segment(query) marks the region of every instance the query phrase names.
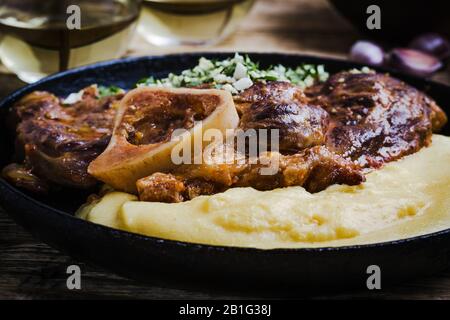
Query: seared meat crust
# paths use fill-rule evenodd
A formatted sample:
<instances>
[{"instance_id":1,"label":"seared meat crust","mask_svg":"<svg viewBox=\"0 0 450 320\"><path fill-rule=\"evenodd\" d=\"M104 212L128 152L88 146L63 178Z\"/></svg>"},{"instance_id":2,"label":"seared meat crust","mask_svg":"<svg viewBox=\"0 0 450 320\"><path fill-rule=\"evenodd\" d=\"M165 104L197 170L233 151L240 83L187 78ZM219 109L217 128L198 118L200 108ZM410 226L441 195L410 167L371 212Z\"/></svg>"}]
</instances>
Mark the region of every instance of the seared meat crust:
<instances>
[{"instance_id":1,"label":"seared meat crust","mask_svg":"<svg viewBox=\"0 0 450 320\"><path fill-rule=\"evenodd\" d=\"M242 93L236 100L240 102L241 117L239 127L244 130L255 129L277 129L279 132L279 150L283 153L294 153L305 148L317 145L323 144L325 140L325 136L329 121L328 113L320 107L310 104L301 89L286 82L272 82L267 84L261 83L257 83Z\"/></svg>"},{"instance_id":2,"label":"seared meat crust","mask_svg":"<svg viewBox=\"0 0 450 320\"><path fill-rule=\"evenodd\" d=\"M30 176L35 175L36 184L29 183L23 186L34 191L42 192L42 179L60 185L81 188L88 188L93 186L98 182L87 173L87 165L104 150L109 142L113 127L113 121L115 113L115 103L120 100L123 94L101 98L97 98L97 88L93 86L84 89L82 99L74 104L66 105L57 97L50 93L37 91L30 94L21 99L14 107L12 111L11 121L17 124L16 129L16 149L18 160L24 160L23 166L10 166L2 172L6 179L20 185L18 173L28 172ZM20 171L15 173L14 168Z\"/></svg>"},{"instance_id":3,"label":"seared meat crust","mask_svg":"<svg viewBox=\"0 0 450 320\"><path fill-rule=\"evenodd\" d=\"M445 114L432 99L416 89L400 81L385 74L340 72L330 77L325 83L306 90L312 103L322 107L330 114L331 123L327 133L326 145L332 151L356 162L363 168L376 168L382 166L386 162L392 161L415 152L430 144L432 132L440 129L447 122Z\"/></svg>"},{"instance_id":4,"label":"seared meat crust","mask_svg":"<svg viewBox=\"0 0 450 320\"><path fill-rule=\"evenodd\" d=\"M276 81L272 81L270 82L258 82L253 85L249 88L245 90L234 98L235 99L236 107L240 114L243 114L248 107L252 104L259 101L269 101L287 102L295 100L302 100L304 96L303 91L299 87L295 86L288 82Z\"/></svg>"}]
</instances>

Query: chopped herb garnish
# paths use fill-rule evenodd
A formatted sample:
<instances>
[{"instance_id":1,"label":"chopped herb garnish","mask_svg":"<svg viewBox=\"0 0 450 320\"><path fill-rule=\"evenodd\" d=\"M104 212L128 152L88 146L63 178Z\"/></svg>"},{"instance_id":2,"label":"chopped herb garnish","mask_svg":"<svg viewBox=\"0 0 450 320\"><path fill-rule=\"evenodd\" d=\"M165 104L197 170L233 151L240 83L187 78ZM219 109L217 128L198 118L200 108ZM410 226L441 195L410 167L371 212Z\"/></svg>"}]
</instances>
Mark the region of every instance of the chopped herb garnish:
<instances>
[{"instance_id":1,"label":"chopped herb garnish","mask_svg":"<svg viewBox=\"0 0 450 320\"><path fill-rule=\"evenodd\" d=\"M98 86L98 97L101 98L118 94L124 92L124 90L118 87L113 85L111 86L100 86L102 85Z\"/></svg>"},{"instance_id":2,"label":"chopped herb garnish","mask_svg":"<svg viewBox=\"0 0 450 320\"><path fill-rule=\"evenodd\" d=\"M236 53L234 57L223 60L210 60L203 57L199 59L198 65L191 69L184 70L178 75L171 73L166 78L158 79L151 77L140 80L136 86L186 87L192 87L199 86L203 84L209 84L214 88L227 90L234 94L244 90L251 86L255 81L286 81L303 87L307 87L315 83L324 81L328 78L328 74L325 70L323 65L304 64L294 68L288 68L280 64L265 69L261 69L258 63L251 60L249 56L242 56Z\"/></svg>"}]
</instances>

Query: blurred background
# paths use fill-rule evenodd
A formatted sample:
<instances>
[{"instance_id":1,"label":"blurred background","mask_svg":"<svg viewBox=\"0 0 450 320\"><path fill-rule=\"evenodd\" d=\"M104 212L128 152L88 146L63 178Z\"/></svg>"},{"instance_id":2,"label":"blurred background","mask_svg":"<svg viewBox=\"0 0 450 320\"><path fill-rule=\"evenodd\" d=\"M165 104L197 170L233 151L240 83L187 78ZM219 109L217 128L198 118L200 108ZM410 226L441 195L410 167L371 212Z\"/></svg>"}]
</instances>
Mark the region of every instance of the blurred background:
<instances>
[{"instance_id":1,"label":"blurred background","mask_svg":"<svg viewBox=\"0 0 450 320\"><path fill-rule=\"evenodd\" d=\"M268 52L279 51L348 58L368 64L396 67L403 71L447 82L449 73L444 71L446 55L433 60L411 51L392 51L392 49L411 47L411 42L420 35L432 33L446 39L450 34L450 20L446 18L445 1L428 1L425 7L423 1L411 0L406 3L402 1L374 0L152 0L0 0L0 80L4 85L1 94L55 72L78 66L125 56L159 55L168 53L198 51L253 51ZM367 15L366 10L370 4L377 4L381 9L381 30L368 30L366 26ZM81 8L81 30L67 30L67 6L75 4ZM431 38L418 49L440 46L437 50L447 50L441 39ZM369 43L358 44L358 40L370 40ZM382 59L381 55L392 59Z\"/></svg>"}]
</instances>

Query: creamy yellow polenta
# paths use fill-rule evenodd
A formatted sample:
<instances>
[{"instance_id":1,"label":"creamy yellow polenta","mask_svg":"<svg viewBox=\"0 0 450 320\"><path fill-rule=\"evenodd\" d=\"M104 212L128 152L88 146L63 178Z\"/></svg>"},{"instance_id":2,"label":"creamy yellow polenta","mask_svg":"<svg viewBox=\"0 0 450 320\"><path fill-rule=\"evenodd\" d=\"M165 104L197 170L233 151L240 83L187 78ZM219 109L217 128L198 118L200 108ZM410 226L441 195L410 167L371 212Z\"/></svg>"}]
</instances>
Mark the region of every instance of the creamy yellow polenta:
<instances>
[{"instance_id":1,"label":"creamy yellow polenta","mask_svg":"<svg viewBox=\"0 0 450 320\"><path fill-rule=\"evenodd\" d=\"M236 188L211 196L202 196L187 202L175 204L140 202L134 196L118 192L109 193L98 202L79 211L81 215L90 221L146 235L189 242L221 245L266 248L289 247L317 247L372 243L410 237L450 228L450 138L434 134L431 146L368 174L366 182L358 186L335 185L317 194L310 194L301 187L291 187L262 192L249 188Z\"/></svg>"}]
</instances>

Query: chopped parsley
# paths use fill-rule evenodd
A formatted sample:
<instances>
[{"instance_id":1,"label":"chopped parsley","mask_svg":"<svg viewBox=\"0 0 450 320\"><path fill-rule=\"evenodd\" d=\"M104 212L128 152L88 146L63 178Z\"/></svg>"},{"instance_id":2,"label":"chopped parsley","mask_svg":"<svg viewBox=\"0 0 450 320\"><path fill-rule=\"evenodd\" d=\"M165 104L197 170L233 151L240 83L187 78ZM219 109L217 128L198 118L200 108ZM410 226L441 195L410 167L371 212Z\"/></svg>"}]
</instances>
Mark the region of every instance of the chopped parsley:
<instances>
[{"instance_id":1,"label":"chopped parsley","mask_svg":"<svg viewBox=\"0 0 450 320\"><path fill-rule=\"evenodd\" d=\"M111 86L104 86L100 85L99 87L98 85L98 98L101 98L118 94L124 92L124 90L118 87L113 85Z\"/></svg>"},{"instance_id":2,"label":"chopped parsley","mask_svg":"<svg viewBox=\"0 0 450 320\"><path fill-rule=\"evenodd\" d=\"M243 56L236 53L233 58L229 58L224 60L210 60L202 57L194 68L185 70L178 75L171 73L166 78L160 79L156 79L153 77L144 78L137 83L137 86L185 87L194 87L206 84L210 84L214 88L227 90L234 94L236 94L248 88L256 81L286 81L303 87L307 87L313 84L317 81L323 82L328 78L328 74L325 70L323 65L303 64L295 68L289 68L280 64L272 66L266 69L260 68L259 63L252 61L247 55Z\"/></svg>"}]
</instances>

